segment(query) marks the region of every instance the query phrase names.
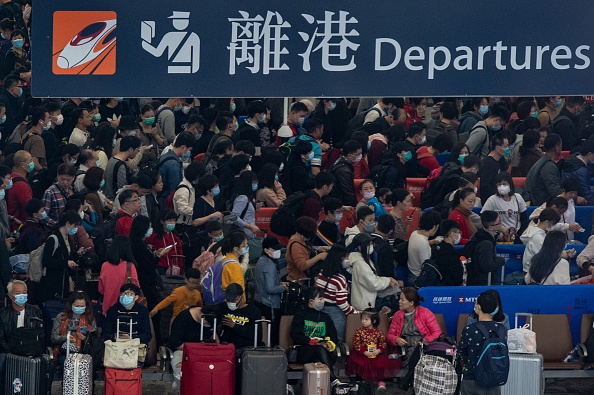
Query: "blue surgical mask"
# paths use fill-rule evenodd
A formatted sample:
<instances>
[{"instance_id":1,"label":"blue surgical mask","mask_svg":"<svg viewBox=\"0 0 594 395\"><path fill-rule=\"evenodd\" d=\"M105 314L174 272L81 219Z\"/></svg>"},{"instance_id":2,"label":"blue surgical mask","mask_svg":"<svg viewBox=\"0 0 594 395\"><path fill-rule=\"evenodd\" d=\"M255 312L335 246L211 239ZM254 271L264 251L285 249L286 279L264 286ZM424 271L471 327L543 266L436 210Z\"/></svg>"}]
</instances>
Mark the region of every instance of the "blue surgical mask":
<instances>
[{"instance_id":1,"label":"blue surgical mask","mask_svg":"<svg viewBox=\"0 0 594 395\"><path fill-rule=\"evenodd\" d=\"M370 150L371 146L371 142L369 140L367 143L367 150Z\"/></svg>"},{"instance_id":2,"label":"blue surgical mask","mask_svg":"<svg viewBox=\"0 0 594 395\"><path fill-rule=\"evenodd\" d=\"M264 122L266 121L267 117L267 116L265 113L262 118L261 118L259 122L263 123Z\"/></svg>"},{"instance_id":3,"label":"blue surgical mask","mask_svg":"<svg viewBox=\"0 0 594 395\"><path fill-rule=\"evenodd\" d=\"M2 115L4 116L0 119L0 124L4 124L6 121L7 116L6 115Z\"/></svg>"},{"instance_id":4,"label":"blue surgical mask","mask_svg":"<svg viewBox=\"0 0 594 395\"><path fill-rule=\"evenodd\" d=\"M231 106L231 112L234 112L236 109L236 105L234 102Z\"/></svg>"},{"instance_id":5,"label":"blue surgical mask","mask_svg":"<svg viewBox=\"0 0 594 395\"><path fill-rule=\"evenodd\" d=\"M492 317L498 313L499 311L499 307L496 307L496 308L492 313L488 314Z\"/></svg>"},{"instance_id":6,"label":"blue surgical mask","mask_svg":"<svg viewBox=\"0 0 594 395\"><path fill-rule=\"evenodd\" d=\"M174 107L173 111L179 111L181 110L183 106L181 104L179 105L175 107Z\"/></svg>"},{"instance_id":7,"label":"blue surgical mask","mask_svg":"<svg viewBox=\"0 0 594 395\"><path fill-rule=\"evenodd\" d=\"M6 40L7 38L8 40L8 36L4 35L6 34L0 33L0 37L1 35L2 39Z\"/></svg>"},{"instance_id":8,"label":"blue surgical mask","mask_svg":"<svg viewBox=\"0 0 594 395\"><path fill-rule=\"evenodd\" d=\"M11 179L8 186L5 187L6 190L8 190L13 186L13 182L12 179Z\"/></svg>"},{"instance_id":9,"label":"blue surgical mask","mask_svg":"<svg viewBox=\"0 0 594 395\"><path fill-rule=\"evenodd\" d=\"M100 167L101 166L101 162L100 159L96 161L96 167Z\"/></svg>"},{"instance_id":10,"label":"blue surgical mask","mask_svg":"<svg viewBox=\"0 0 594 395\"><path fill-rule=\"evenodd\" d=\"M258 184L257 183L253 183L252 186L252 191L257 191L258 187Z\"/></svg>"},{"instance_id":11,"label":"blue surgical mask","mask_svg":"<svg viewBox=\"0 0 594 395\"><path fill-rule=\"evenodd\" d=\"M279 182L277 181L279 181L279 177L277 176L275 176L275 181Z\"/></svg>"},{"instance_id":12,"label":"blue surgical mask","mask_svg":"<svg viewBox=\"0 0 594 395\"><path fill-rule=\"evenodd\" d=\"M496 126L491 127L491 130L494 131L498 131L503 127L500 125Z\"/></svg>"},{"instance_id":13,"label":"blue surgical mask","mask_svg":"<svg viewBox=\"0 0 594 395\"><path fill-rule=\"evenodd\" d=\"M562 104L562 100L560 99L556 101L555 106L556 107L560 107Z\"/></svg>"},{"instance_id":14,"label":"blue surgical mask","mask_svg":"<svg viewBox=\"0 0 594 395\"><path fill-rule=\"evenodd\" d=\"M19 305L17 306L21 306L25 305L28 299L28 295L26 294L17 294L19 295L15 295L15 304Z\"/></svg>"},{"instance_id":15,"label":"blue surgical mask","mask_svg":"<svg viewBox=\"0 0 594 395\"><path fill-rule=\"evenodd\" d=\"M117 143L117 141L118 140L114 139L112 141L112 147L115 147Z\"/></svg>"},{"instance_id":16,"label":"blue surgical mask","mask_svg":"<svg viewBox=\"0 0 594 395\"><path fill-rule=\"evenodd\" d=\"M165 227L166 230L170 232L174 230L176 225L174 224L166 224Z\"/></svg>"},{"instance_id":17,"label":"blue surgical mask","mask_svg":"<svg viewBox=\"0 0 594 395\"><path fill-rule=\"evenodd\" d=\"M191 155L191 153L189 150L188 152L182 155L182 159L189 159Z\"/></svg>"},{"instance_id":18,"label":"blue surgical mask","mask_svg":"<svg viewBox=\"0 0 594 395\"><path fill-rule=\"evenodd\" d=\"M33 161L29 163L27 171L30 173L35 169L35 165Z\"/></svg>"},{"instance_id":19,"label":"blue surgical mask","mask_svg":"<svg viewBox=\"0 0 594 395\"><path fill-rule=\"evenodd\" d=\"M126 308L130 306L134 303L134 297L129 295L121 295L119 298L119 302Z\"/></svg>"},{"instance_id":20,"label":"blue surgical mask","mask_svg":"<svg viewBox=\"0 0 594 395\"><path fill-rule=\"evenodd\" d=\"M222 236L214 237L213 240L215 242L219 242L223 240L224 239L224 235L220 235Z\"/></svg>"},{"instance_id":21,"label":"blue surgical mask","mask_svg":"<svg viewBox=\"0 0 594 395\"><path fill-rule=\"evenodd\" d=\"M42 220L48 219L47 218L48 215L46 211L43 211L42 216Z\"/></svg>"},{"instance_id":22,"label":"blue surgical mask","mask_svg":"<svg viewBox=\"0 0 594 395\"><path fill-rule=\"evenodd\" d=\"M74 314L81 315L85 313L86 307L82 307L72 306L72 311Z\"/></svg>"},{"instance_id":23,"label":"blue surgical mask","mask_svg":"<svg viewBox=\"0 0 594 395\"><path fill-rule=\"evenodd\" d=\"M311 151L308 157L308 161L311 161L314 157L315 156L313 151Z\"/></svg>"},{"instance_id":24,"label":"blue surgical mask","mask_svg":"<svg viewBox=\"0 0 594 395\"><path fill-rule=\"evenodd\" d=\"M103 188L105 185L105 180L102 180L100 184L100 188Z\"/></svg>"},{"instance_id":25,"label":"blue surgical mask","mask_svg":"<svg viewBox=\"0 0 594 395\"><path fill-rule=\"evenodd\" d=\"M150 237L153 233L153 228L151 228L153 227L149 228L145 234L145 238L146 238Z\"/></svg>"},{"instance_id":26,"label":"blue surgical mask","mask_svg":"<svg viewBox=\"0 0 594 395\"><path fill-rule=\"evenodd\" d=\"M343 217L343 213L339 213L335 214L334 218L335 222L339 222L341 221Z\"/></svg>"},{"instance_id":27,"label":"blue surgical mask","mask_svg":"<svg viewBox=\"0 0 594 395\"><path fill-rule=\"evenodd\" d=\"M488 105L481 105L479 109L479 113L482 115L486 115L488 113L489 109Z\"/></svg>"},{"instance_id":28,"label":"blue surgical mask","mask_svg":"<svg viewBox=\"0 0 594 395\"><path fill-rule=\"evenodd\" d=\"M240 252L240 255L244 255L248 254L249 250L249 248L250 247L246 246L245 247L244 246Z\"/></svg>"},{"instance_id":29,"label":"blue surgical mask","mask_svg":"<svg viewBox=\"0 0 594 395\"><path fill-rule=\"evenodd\" d=\"M212 190L213 196L218 196L220 193L220 187L216 186L218 187L213 188Z\"/></svg>"},{"instance_id":30,"label":"blue surgical mask","mask_svg":"<svg viewBox=\"0 0 594 395\"><path fill-rule=\"evenodd\" d=\"M331 106L327 109L330 110L330 111L335 109L336 107L336 102L332 102Z\"/></svg>"},{"instance_id":31,"label":"blue surgical mask","mask_svg":"<svg viewBox=\"0 0 594 395\"><path fill-rule=\"evenodd\" d=\"M24 43L24 40L22 39L17 39L13 41L13 46L18 49L22 48Z\"/></svg>"},{"instance_id":32,"label":"blue surgical mask","mask_svg":"<svg viewBox=\"0 0 594 395\"><path fill-rule=\"evenodd\" d=\"M504 155L507 159L508 158L512 150L512 149L513 148L509 147L505 149L504 151Z\"/></svg>"},{"instance_id":33,"label":"blue surgical mask","mask_svg":"<svg viewBox=\"0 0 594 395\"><path fill-rule=\"evenodd\" d=\"M5 189L0 189L0 200L4 200L5 198L5 193L6 195Z\"/></svg>"},{"instance_id":34,"label":"blue surgical mask","mask_svg":"<svg viewBox=\"0 0 594 395\"><path fill-rule=\"evenodd\" d=\"M23 91L22 87L19 87L19 90L18 97L21 97L23 93Z\"/></svg>"},{"instance_id":35,"label":"blue surgical mask","mask_svg":"<svg viewBox=\"0 0 594 395\"><path fill-rule=\"evenodd\" d=\"M78 228L79 227L75 226L74 227L68 230L67 233L69 235L74 235L78 232Z\"/></svg>"}]
</instances>

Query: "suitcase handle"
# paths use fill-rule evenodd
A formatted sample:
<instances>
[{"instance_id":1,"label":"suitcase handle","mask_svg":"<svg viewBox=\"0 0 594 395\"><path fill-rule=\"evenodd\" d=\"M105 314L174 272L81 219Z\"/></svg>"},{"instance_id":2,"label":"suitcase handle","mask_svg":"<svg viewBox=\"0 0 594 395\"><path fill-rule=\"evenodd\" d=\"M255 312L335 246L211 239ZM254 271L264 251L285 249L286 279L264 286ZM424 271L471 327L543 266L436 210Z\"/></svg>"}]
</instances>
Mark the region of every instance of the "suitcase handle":
<instances>
[{"instance_id":1,"label":"suitcase handle","mask_svg":"<svg viewBox=\"0 0 594 395\"><path fill-rule=\"evenodd\" d=\"M255 325L254 344L254 348L258 348L258 324L262 323L266 323L268 324L267 343L266 347L270 348L271 346L271 320L264 319L260 319L255 321Z\"/></svg>"},{"instance_id":2,"label":"suitcase handle","mask_svg":"<svg viewBox=\"0 0 594 395\"><path fill-rule=\"evenodd\" d=\"M121 318L117 318L116 331L116 342L118 338L119 340L120 319ZM130 318L130 323L129 327L130 331L129 334L129 338L132 339L132 334L133 318Z\"/></svg>"},{"instance_id":3,"label":"suitcase handle","mask_svg":"<svg viewBox=\"0 0 594 395\"><path fill-rule=\"evenodd\" d=\"M200 332L200 341L204 341L204 329L205 315L208 315L213 317L213 325L212 323L213 333L212 340L216 340L216 334L217 320L216 315L203 314L200 321L201 325Z\"/></svg>"},{"instance_id":4,"label":"suitcase handle","mask_svg":"<svg viewBox=\"0 0 594 395\"><path fill-rule=\"evenodd\" d=\"M518 317L526 317L526 322L528 322L528 317L529 319L529 329L533 331L533 314L531 313L527 313L517 312L519 313L515 313L515 327L517 330L518 326Z\"/></svg>"}]
</instances>

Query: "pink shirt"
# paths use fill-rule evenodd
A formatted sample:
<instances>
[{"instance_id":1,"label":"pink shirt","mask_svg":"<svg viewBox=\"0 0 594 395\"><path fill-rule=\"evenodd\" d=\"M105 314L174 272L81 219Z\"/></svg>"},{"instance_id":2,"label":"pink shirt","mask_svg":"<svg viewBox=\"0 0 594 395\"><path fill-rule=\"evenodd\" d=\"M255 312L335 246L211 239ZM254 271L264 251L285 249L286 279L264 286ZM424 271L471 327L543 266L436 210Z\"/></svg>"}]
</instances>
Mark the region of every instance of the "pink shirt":
<instances>
[{"instance_id":1,"label":"pink shirt","mask_svg":"<svg viewBox=\"0 0 594 395\"><path fill-rule=\"evenodd\" d=\"M126 261L122 261L116 266L109 262L104 262L102 266L99 278L98 289L100 293L104 296L103 300L102 311L103 315L106 315L109 308L118 302L120 294L120 287L126 283ZM131 264L131 271L132 277L135 281L138 285L138 277L135 265Z\"/></svg>"}]
</instances>

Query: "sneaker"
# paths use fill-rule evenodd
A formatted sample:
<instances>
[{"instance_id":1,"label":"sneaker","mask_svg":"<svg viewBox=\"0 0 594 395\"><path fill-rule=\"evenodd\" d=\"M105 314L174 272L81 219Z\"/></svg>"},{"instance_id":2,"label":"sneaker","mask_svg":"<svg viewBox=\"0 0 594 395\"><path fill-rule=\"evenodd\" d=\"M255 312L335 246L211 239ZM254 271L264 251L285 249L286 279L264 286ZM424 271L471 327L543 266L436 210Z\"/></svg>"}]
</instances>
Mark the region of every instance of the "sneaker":
<instances>
[{"instance_id":1,"label":"sneaker","mask_svg":"<svg viewBox=\"0 0 594 395\"><path fill-rule=\"evenodd\" d=\"M378 383L378 390L385 390L386 388L385 382L381 381L379 382Z\"/></svg>"},{"instance_id":2,"label":"sneaker","mask_svg":"<svg viewBox=\"0 0 594 395\"><path fill-rule=\"evenodd\" d=\"M342 385L343 383L338 380L340 379L336 379L332 381L331 386L333 387L338 385Z\"/></svg>"}]
</instances>

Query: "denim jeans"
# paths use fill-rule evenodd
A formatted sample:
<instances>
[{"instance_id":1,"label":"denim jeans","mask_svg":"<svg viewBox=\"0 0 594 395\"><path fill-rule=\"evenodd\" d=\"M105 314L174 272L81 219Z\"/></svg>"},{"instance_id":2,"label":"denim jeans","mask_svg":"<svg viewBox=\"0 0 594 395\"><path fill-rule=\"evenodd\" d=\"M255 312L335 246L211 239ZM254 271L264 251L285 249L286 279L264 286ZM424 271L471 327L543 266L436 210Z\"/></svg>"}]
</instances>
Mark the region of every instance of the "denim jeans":
<instances>
[{"instance_id":1,"label":"denim jeans","mask_svg":"<svg viewBox=\"0 0 594 395\"><path fill-rule=\"evenodd\" d=\"M324 307L323 307L322 311L328 314L331 318L335 326L337 333L339 342L344 342L344 340L346 329L346 317L344 312L338 307L334 304L325 303Z\"/></svg>"}]
</instances>

